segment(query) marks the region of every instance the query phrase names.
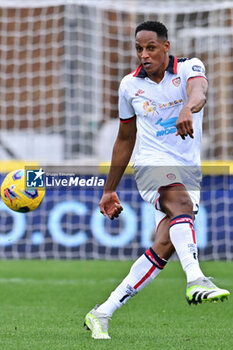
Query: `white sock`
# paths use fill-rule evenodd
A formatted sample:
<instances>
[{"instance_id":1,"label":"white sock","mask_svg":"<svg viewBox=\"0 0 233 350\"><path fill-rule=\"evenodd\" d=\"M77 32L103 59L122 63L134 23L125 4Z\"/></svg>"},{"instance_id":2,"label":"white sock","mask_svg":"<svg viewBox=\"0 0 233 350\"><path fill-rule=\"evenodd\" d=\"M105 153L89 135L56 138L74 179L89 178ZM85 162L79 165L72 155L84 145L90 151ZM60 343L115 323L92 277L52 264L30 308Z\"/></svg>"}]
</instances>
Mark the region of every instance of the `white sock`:
<instances>
[{"instance_id":1,"label":"white sock","mask_svg":"<svg viewBox=\"0 0 233 350\"><path fill-rule=\"evenodd\" d=\"M112 292L109 298L102 304L98 307L97 311L105 314L111 316L113 312L124 304L132 297L136 294L153 280L163 269L167 261L161 258L150 248L140 257L138 258L132 266L129 273L116 289Z\"/></svg>"},{"instance_id":2,"label":"white sock","mask_svg":"<svg viewBox=\"0 0 233 350\"><path fill-rule=\"evenodd\" d=\"M186 274L187 282L193 281L200 277L204 276L200 268L198 258L198 254L196 241L195 232L193 228L193 220L191 216L187 215L181 215L172 219L170 223L170 238L175 248L177 253L183 269Z\"/></svg>"}]
</instances>

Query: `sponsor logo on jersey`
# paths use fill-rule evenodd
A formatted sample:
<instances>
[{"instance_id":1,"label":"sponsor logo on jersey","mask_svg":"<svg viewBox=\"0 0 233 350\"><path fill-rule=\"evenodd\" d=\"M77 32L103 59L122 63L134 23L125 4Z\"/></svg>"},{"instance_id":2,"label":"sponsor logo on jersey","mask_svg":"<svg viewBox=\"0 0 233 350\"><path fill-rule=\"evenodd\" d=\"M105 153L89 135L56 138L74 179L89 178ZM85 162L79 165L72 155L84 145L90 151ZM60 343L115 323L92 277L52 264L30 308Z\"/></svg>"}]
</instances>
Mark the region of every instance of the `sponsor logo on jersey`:
<instances>
[{"instance_id":1,"label":"sponsor logo on jersey","mask_svg":"<svg viewBox=\"0 0 233 350\"><path fill-rule=\"evenodd\" d=\"M196 72L200 72L205 73L204 69L200 66L198 65L194 65L193 67L192 65L192 70Z\"/></svg>"},{"instance_id":2,"label":"sponsor logo on jersey","mask_svg":"<svg viewBox=\"0 0 233 350\"><path fill-rule=\"evenodd\" d=\"M172 79L172 82L174 86L178 87L179 86L181 82L181 78L179 77Z\"/></svg>"},{"instance_id":3,"label":"sponsor logo on jersey","mask_svg":"<svg viewBox=\"0 0 233 350\"><path fill-rule=\"evenodd\" d=\"M143 116L148 118L149 114L153 116L157 115L158 114L157 110L157 106L155 102L152 100L148 100L150 101L145 101L143 104L143 108L145 113L144 114Z\"/></svg>"},{"instance_id":4,"label":"sponsor logo on jersey","mask_svg":"<svg viewBox=\"0 0 233 350\"><path fill-rule=\"evenodd\" d=\"M163 121L163 119L161 118L157 121L155 125L159 125L165 129L162 130L158 130L156 134L157 138L158 137L174 133L176 133L176 121L178 118L179 117L176 117Z\"/></svg>"},{"instance_id":5,"label":"sponsor logo on jersey","mask_svg":"<svg viewBox=\"0 0 233 350\"><path fill-rule=\"evenodd\" d=\"M178 99L170 102L168 102L161 104L159 104L159 108L162 109L164 109L176 106L183 103L184 102L183 99Z\"/></svg>"},{"instance_id":6,"label":"sponsor logo on jersey","mask_svg":"<svg viewBox=\"0 0 233 350\"><path fill-rule=\"evenodd\" d=\"M135 96L138 96L145 93L145 91L140 89L135 93Z\"/></svg>"}]
</instances>

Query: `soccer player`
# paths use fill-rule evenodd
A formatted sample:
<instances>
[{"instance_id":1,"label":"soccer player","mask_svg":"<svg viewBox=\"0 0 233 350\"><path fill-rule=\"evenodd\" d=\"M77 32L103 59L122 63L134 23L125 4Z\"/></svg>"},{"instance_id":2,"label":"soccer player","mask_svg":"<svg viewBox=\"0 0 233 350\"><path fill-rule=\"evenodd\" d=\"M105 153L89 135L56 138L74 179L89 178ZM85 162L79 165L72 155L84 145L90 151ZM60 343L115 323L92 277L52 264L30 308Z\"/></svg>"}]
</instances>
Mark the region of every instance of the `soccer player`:
<instances>
[{"instance_id":1,"label":"soccer player","mask_svg":"<svg viewBox=\"0 0 233 350\"><path fill-rule=\"evenodd\" d=\"M121 121L117 138L114 145L110 170L100 204L100 212L111 219L117 218L123 209L116 193L116 189L127 166L135 144L136 134L139 139L139 150L135 158L134 171L138 189L143 199L154 204L157 229L155 242L132 266L129 273L103 304L98 305L85 316L85 324L92 332L92 337L96 339L110 339L108 332L108 321L114 312L153 280L165 267L170 256L176 251L187 278L186 299L190 305L212 300L224 300L230 294L228 290L217 288L203 273L199 265L194 226L194 218L198 210L201 174L200 169L200 154L202 127L203 108L205 104L208 85L203 64L198 58L180 59L168 55L170 45L167 34L167 28L160 22L147 21L137 27L135 33L135 40L136 50L140 65L136 70L122 79L119 90L119 116Z\"/></svg>"}]
</instances>

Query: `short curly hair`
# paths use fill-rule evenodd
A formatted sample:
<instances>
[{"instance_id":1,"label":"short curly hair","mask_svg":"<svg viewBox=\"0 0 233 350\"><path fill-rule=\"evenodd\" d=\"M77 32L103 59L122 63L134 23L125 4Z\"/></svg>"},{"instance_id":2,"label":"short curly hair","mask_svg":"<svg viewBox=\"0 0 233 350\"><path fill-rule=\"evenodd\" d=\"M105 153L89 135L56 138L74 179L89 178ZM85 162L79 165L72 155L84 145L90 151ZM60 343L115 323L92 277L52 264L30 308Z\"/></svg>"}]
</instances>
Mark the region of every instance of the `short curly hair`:
<instances>
[{"instance_id":1,"label":"short curly hair","mask_svg":"<svg viewBox=\"0 0 233 350\"><path fill-rule=\"evenodd\" d=\"M158 38L165 40L168 40L168 31L166 27L163 23L156 21L147 21L142 23L137 26L135 32L135 36L136 36L138 32L143 30L152 31L157 33Z\"/></svg>"}]
</instances>

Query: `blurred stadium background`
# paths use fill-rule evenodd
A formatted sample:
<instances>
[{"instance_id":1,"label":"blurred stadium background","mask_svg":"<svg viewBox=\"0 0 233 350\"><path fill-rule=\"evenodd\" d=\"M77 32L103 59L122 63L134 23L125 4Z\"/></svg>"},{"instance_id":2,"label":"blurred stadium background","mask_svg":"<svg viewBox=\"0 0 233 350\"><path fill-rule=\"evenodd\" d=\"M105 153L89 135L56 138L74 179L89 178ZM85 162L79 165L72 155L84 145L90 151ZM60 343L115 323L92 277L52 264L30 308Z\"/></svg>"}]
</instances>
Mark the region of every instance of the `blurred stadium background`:
<instances>
[{"instance_id":1,"label":"blurred stadium background","mask_svg":"<svg viewBox=\"0 0 233 350\"><path fill-rule=\"evenodd\" d=\"M233 139L233 5L232 1L153 1L147 0L146 4L138 0L69 0L7 1L1 0L0 5L0 152L1 182L6 172L29 165L47 167L62 166L66 170L87 176L101 172L98 165L102 162L109 162L112 148L118 128L117 95L119 83L122 77L137 67L134 45L134 31L137 24L145 20L158 20L164 22L168 28L172 54L181 57L198 56L205 64L209 81L208 103L205 109L203 144L204 176L200 211L196 224L201 259L233 259L233 206L232 199L233 165L232 161ZM102 190L49 190L40 208L33 213L20 214L10 211L0 200L0 258L61 258L130 259L135 258L150 245L154 224L153 208L141 200L136 190L132 174L123 177L120 194L125 209L117 222L110 222L99 214L98 205Z\"/></svg>"}]
</instances>

